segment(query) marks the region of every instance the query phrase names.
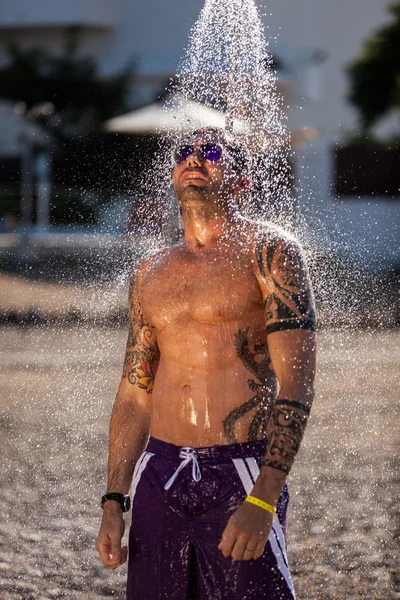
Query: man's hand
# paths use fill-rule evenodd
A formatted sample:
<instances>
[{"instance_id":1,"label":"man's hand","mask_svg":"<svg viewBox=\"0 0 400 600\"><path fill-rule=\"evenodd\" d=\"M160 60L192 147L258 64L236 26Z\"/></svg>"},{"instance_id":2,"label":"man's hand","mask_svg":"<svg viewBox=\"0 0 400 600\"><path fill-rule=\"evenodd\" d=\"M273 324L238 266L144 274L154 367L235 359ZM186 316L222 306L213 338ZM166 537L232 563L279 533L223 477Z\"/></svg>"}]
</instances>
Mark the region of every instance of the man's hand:
<instances>
[{"instance_id":1,"label":"man's hand","mask_svg":"<svg viewBox=\"0 0 400 600\"><path fill-rule=\"evenodd\" d=\"M127 546L121 547L121 542L125 529L125 522L123 518L121 508L113 501L108 501L104 507L104 512L102 522L96 543L96 549L104 566L109 568L114 569L121 565L126 561L127 555Z\"/></svg>"},{"instance_id":2,"label":"man's hand","mask_svg":"<svg viewBox=\"0 0 400 600\"><path fill-rule=\"evenodd\" d=\"M263 553L273 522L273 515L265 510L247 502L243 502L233 514L230 518L222 536L221 542L218 546L224 556L227 557L231 556L234 561L255 559L259 558Z\"/></svg>"}]
</instances>

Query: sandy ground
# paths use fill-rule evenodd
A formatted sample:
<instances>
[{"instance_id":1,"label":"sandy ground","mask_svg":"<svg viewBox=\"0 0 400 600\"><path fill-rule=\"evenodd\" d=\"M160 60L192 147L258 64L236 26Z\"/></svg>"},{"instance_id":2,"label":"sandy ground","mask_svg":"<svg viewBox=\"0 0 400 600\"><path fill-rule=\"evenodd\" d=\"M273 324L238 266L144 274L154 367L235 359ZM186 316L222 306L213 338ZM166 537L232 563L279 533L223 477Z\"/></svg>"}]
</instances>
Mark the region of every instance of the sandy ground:
<instances>
[{"instance_id":1,"label":"sandy ground","mask_svg":"<svg viewBox=\"0 0 400 600\"><path fill-rule=\"evenodd\" d=\"M96 281L89 283L67 283L63 281L54 282L35 280L30 280L24 277L0 271L0 316L13 314L23 316L28 311L33 311L55 321L68 321L71 316L78 317L80 321L104 321L107 316L114 314L119 315L127 310L128 286L126 279L103 284Z\"/></svg>"},{"instance_id":2,"label":"sandy ground","mask_svg":"<svg viewBox=\"0 0 400 600\"><path fill-rule=\"evenodd\" d=\"M105 487L106 444L108 419L120 375L126 334L122 329L79 327L31 327L5 326L0 329L0 426L1 430L0 537L0 600L46 600L60 598L71 600L93 600L108 597L123 599L126 569L110 573L101 567L94 549L101 511L97 503ZM399 448L400 332L364 332L326 331L321 333L316 403L302 448L290 478L291 498L288 535L289 558L298 600L388 600L400 598L399 551L400 527L400 467Z\"/></svg>"}]
</instances>

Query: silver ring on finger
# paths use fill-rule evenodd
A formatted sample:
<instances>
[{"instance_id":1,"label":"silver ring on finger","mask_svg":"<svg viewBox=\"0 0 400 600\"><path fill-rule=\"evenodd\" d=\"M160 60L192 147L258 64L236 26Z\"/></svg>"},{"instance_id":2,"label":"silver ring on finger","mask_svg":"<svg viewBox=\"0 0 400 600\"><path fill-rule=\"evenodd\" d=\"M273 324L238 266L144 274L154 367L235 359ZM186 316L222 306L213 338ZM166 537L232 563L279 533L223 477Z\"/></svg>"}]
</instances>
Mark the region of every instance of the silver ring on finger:
<instances>
[{"instance_id":1,"label":"silver ring on finger","mask_svg":"<svg viewBox=\"0 0 400 600\"><path fill-rule=\"evenodd\" d=\"M245 547L245 550L252 553L255 551L255 548L253 548Z\"/></svg>"}]
</instances>

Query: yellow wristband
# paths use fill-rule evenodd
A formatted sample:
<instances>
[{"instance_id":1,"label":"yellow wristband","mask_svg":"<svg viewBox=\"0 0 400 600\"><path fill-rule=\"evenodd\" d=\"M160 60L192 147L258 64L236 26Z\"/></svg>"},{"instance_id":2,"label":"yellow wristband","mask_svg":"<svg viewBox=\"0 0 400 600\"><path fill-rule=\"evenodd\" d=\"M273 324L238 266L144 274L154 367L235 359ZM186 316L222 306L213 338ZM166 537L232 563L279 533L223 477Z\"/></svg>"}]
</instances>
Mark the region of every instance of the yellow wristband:
<instances>
[{"instance_id":1,"label":"yellow wristband","mask_svg":"<svg viewBox=\"0 0 400 600\"><path fill-rule=\"evenodd\" d=\"M253 496L250 495L245 498L245 501L253 504L263 509L272 514L276 514L276 508L266 502L263 501Z\"/></svg>"}]
</instances>

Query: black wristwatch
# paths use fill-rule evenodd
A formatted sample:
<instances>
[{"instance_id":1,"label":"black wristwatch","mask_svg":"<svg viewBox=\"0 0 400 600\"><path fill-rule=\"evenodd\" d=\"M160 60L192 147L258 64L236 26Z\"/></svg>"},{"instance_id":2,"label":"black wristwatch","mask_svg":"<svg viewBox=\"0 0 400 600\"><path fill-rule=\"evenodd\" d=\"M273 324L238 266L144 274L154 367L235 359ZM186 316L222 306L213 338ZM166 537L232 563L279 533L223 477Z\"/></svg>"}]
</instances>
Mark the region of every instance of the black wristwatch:
<instances>
[{"instance_id":1,"label":"black wristwatch","mask_svg":"<svg viewBox=\"0 0 400 600\"><path fill-rule=\"evenodd\" d=\"M104 510L104 504L109 500L113 500L118 502L123 512L129 512L131 503L130 496L119 493L107 493L101 497L101 506Z\"/></svg>"}]
</instances>

